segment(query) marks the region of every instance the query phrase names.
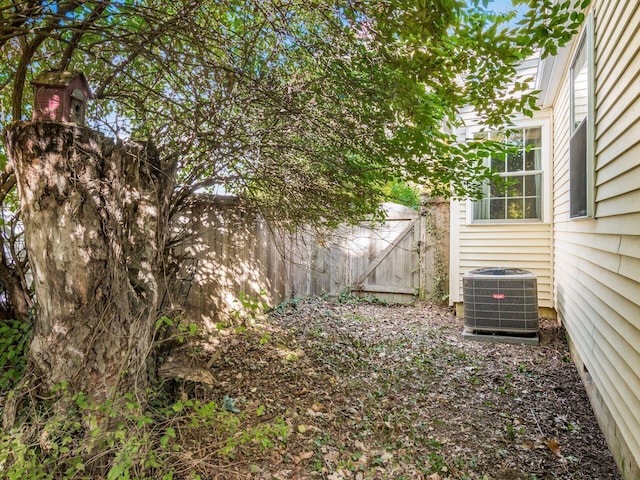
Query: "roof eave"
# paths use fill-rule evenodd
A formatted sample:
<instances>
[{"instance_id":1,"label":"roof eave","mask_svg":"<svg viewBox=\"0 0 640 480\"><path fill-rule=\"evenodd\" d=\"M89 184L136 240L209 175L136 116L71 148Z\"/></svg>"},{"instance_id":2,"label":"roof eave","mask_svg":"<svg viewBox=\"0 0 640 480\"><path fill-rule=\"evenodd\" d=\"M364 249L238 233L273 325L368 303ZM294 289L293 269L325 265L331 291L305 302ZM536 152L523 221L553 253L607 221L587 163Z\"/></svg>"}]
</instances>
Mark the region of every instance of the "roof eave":
<instances>
[{"instance_id":1,"label":"roof eave","mask_svg":"<svg viewBox=\"0 0 640 480\"><path fill-rule=\"evenodd\" d=\"M540 91L538 97L537 106L542 109L553 107L564 75L567 69L567 63L569 62L573 41L561 48L555 56L548 56L540 61L537 78L536 90Z\"/></svg>"}]
</instances>

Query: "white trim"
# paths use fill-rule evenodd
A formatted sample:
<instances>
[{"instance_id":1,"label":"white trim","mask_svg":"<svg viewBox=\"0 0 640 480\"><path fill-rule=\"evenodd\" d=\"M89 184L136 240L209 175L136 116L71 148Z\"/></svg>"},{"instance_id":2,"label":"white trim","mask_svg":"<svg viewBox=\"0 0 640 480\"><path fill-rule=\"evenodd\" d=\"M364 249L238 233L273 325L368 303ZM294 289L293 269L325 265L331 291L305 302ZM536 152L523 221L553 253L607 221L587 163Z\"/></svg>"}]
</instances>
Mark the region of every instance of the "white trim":
<instances>
[{"instance_id":1,"label":"white trim","mask_svg":"<svg viewBox=\"0 0 640 480\"><path fill-rule=\"evenodd\" d=\"M589 12L586 20L587 40L587 61L589 66L588 105L587 144L587 216L591 218L595 217L595 114L595 34L594 17L593 12Z\"/></svg>"},{"instance_id":2,"label":"white trim","mask_svg":"<svg viewBox=\"0 0 640 480\"><path fill-rule=\"evenodd\" d=\"M555 232L556 222L554 216L555 201L553 187L556 178L554 170L555 166L555 137L556 115L555 109L549 108L549 124L548 126L551 137L548 146L550 154L550 163L549 168L550 180L546 186L545 191L549 196L549 202L548 206L549 210L549 221L550 225L549 232L549 245L550 263L549 267L550 287L550 301L553 307L557 311L558 306L556 302L557 294L555 279L555 267L556 263L555 254Z\"/></svg>"},{"instance_id":3,"label":"white trim","mask_svg":"<svg viewBox=\"0 0 640 480\"><path fill-rule=\"evenodd\" d=\"M595 218L595 61L594 16L592 11L586 17L585 26L575 44L569 65L569 102L570 140L574 132L573 80L571 72L581 47L586 49L587 76L588 80L587 91L586 146L586 203L587 211L586 215L571 217L571 198L569 202L570 209L569 218L573 221Z\"/></svg>"},{"instance_id":4,"label":"white trim","mask_svg":"<svg viewBox=\"0 0 640 480\"><path fill-rule=\"evenodd\" d=\"M537 100L537 106L543 109L551 108L555 105L557 96L564 76L566 67L575 44L575 36L569 44L559 49L557 55L554 56L550 55L540 61L537 77L536 90L540 91Z\"/></svg>"},{"instance_id":5,"label":"white trim","mask_svg":"<svg viewBox=\"0 0 640 480\"><path fill-rule=\"evenodd\" d=\"M459 301L462 297L460 290L459 280L460 264L460 214L461 200L452 199L450 203L450 241L449 284L449 304L453 305L454 301Z\"/></svg>"}]
</instances>

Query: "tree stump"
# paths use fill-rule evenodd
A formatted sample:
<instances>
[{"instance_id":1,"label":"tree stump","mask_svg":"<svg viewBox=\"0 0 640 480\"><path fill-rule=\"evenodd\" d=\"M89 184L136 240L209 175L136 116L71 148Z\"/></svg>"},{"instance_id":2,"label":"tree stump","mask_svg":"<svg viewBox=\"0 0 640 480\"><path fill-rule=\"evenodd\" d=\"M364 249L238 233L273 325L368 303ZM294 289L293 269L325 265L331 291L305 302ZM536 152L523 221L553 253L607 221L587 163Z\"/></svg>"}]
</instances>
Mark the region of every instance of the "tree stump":
<instances>
[{"instance_id":1,"label":"tree stump","mask_svg":"<svg viewBox=\"0 0 640 480\"><path fill-rule=\"evenodd\" d=\"M25 231L25 239L34 276L35 292L38 308L29 356L29 361L46 392L64 381L71 393L84 392L97 403L135 390L143 395L148 381L147 360L152 348L153 332L163 288L162 269L169 200L173 186L175 165L161 162L154 148L145 144L116 142L86 128L53 122L37 121L12 123L4 133L9 159L14 165Z\"/></svg>"}]
</instances>

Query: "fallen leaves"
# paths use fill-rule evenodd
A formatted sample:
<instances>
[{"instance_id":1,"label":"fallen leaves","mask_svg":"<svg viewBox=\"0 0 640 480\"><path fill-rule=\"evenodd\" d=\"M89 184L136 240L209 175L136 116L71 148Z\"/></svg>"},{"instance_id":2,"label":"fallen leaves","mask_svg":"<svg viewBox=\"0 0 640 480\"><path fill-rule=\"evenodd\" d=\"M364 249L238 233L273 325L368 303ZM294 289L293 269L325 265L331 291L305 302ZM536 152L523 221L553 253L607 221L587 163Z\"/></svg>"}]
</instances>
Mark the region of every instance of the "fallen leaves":
<instances>
[{"instance_id":1,"label":"fallen leaves","mask_svg":"<svg viewBox=\"0 0 640 480\"><path fill-rule=\"evenodd\" d=\"M383 464L385 464L392 460L393 458L393 454L388 452L384 452L378 457L378 461Z\"/></svg>"},{"instance_id":2,"label":"fallen leaves","mask_svg":"<svg viewBox=\"0 0 640 480\"><path fill-rule=\"evenodd\" d=\"M554 438L547 440L545 444L548 449L554 454L559 457L562 457L561 452L560 454L561 448L559 442L557 438Z\"/></svg>"},{"instance_id":3,"label":"fallen leaves","mask_svg":"<svg viewBox=\"0 0 640 480\"><path fill-rule=\"evenodd\" d=\"M206 395L233 396L247 426L276 417L284 418L292 433L274 451L248 445L233 459L237 477L226 472L224 478L357 480L391 478L429 480L525 478L586 480L619 478L596 423L574 367L565 361L569 350L556 324L542 321L542 342L539 348L466 341L461 338L462 322L442 309L424 303L413 307L373 305L364 303L343 304L317 299L297 301L294 308L283 308L254 334L249 330L233 342L219 343L224 351L212 369L217 384ZM269 344L258 345L265 329L269 330ZM260 468L246 477L250 464ZM500 472L509 472L507 477L495 476Z\"/></svg>"},{"instance_id":4,"label":"fallen leaves","mask_svg":"<svg viewBox=\"0 0 640 480\"><path fill-rule=\"evenodd\" d=\"M310 459L311 458L315 455L315 451L308 451L302 453L298 455L294 455L293 460L296 465L300 463L301 461Z\"/></svg>"}]
</instances>

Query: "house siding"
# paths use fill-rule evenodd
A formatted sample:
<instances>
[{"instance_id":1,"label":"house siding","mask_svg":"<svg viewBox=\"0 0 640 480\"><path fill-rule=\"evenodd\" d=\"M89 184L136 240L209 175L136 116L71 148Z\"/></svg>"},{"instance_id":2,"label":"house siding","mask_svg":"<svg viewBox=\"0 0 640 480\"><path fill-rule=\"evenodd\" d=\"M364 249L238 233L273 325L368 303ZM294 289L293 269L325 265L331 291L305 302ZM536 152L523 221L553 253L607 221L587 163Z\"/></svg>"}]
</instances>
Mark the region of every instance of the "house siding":
<instances>
[{"instance_id":1,"label":"house siding","mask_svg":"<svg viewBox=\"0 0 640 480\"><path fill-rule=\"evenodd\" d=\"M451 293L453 303L463 302L462 291L462 280L464 274L478 268L495 267L518 268L530 271L536 275L537 279L539 307L553 308L552 294L551 259L551 232L550 225L542 223L532 224L467 224L466 219L466 204L462 203L458 208L458 224L457 261L455 279L456 284Z\"/></svg>"},{"instance_id":2,"label":"house siding","mask_svg":"<svg viewBox=\"0 0 640 480\"><path fill-rule=\"evenodd\" d=\"M640 479L640 313L640 83L640 2L610 1L595 1L593 5L595 32L595 215L593 219L573 220L569 219L569 83L565 75L554 105L554 168L553 172L554 222L554 286L556 310L568 333L573 353L591 397L593 406L612 451L626 479Z\"/></svg>"}]
</instances>

